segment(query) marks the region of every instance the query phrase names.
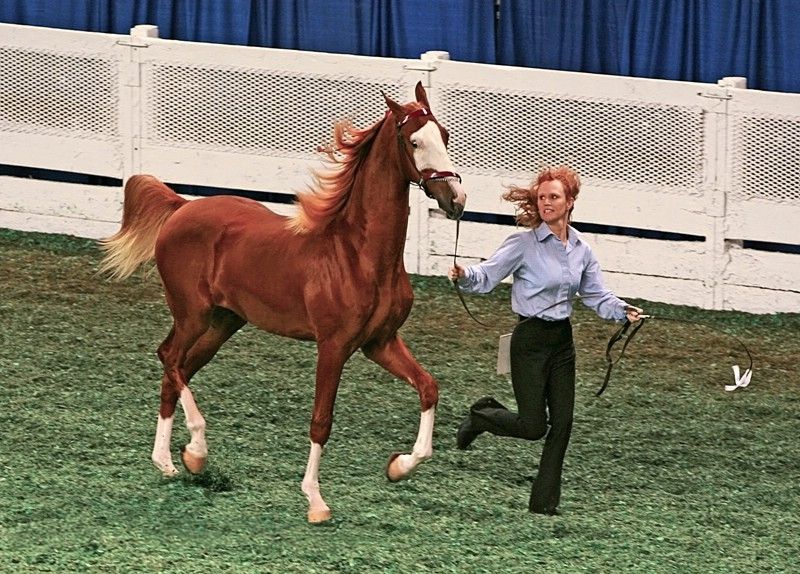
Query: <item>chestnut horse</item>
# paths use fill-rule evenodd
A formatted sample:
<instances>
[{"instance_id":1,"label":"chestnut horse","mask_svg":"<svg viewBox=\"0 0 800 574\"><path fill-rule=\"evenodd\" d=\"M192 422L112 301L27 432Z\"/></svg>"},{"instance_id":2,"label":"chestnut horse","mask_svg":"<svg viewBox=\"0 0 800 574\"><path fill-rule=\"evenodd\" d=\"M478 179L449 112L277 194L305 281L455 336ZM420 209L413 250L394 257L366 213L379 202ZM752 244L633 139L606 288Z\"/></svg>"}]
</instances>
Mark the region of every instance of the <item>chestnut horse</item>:
<instances>
[{"instance_id":1,"label":"chestnut horse","mask_svg":"<svg viewBox=\"0 0 800 574\"><path fill-rule=\"evenodd\" d=\"M174 413L180 398L191 439L181 452L184 465L192 474L203 470L208 456L204 421L188 385L193 375L211 360L223 343L248 322L268 332L299 339L316 341L318 351L314 405L310 427L311 450L301 487L308 499L308 521L324 522L332 515L321 495L318 480L321 455L331 431L336 396L344 363L360 348L366 356L416 389L422 409L418 435L410 454L393 454L385 470L390 481L404 479L423 461L431 457L434 414L438 399L438 382L418 364L397 332L411 310L413 295L403 260L409 209L409 182L418 184L452 220L461 217L466 198L446 149L448 134L431 113L424 88L418 83L415 90L416 101L401 106L384 94L388 111L375 125L359 131L344 121L334 125L334 143L327 153L332 169L316 174L316 186L297 197L297 213L291 217L279 216L256 201L232 196L217 196L186 201L153 176L135 175L126 182L121 230L100 244L106 253L101 268L117 279L125 279L147 260L155 258L173 320L172 329L157 351L164 368L160 407L152 459L165 476L177 474L170 447Z\"/></svg>"}]
</instances>

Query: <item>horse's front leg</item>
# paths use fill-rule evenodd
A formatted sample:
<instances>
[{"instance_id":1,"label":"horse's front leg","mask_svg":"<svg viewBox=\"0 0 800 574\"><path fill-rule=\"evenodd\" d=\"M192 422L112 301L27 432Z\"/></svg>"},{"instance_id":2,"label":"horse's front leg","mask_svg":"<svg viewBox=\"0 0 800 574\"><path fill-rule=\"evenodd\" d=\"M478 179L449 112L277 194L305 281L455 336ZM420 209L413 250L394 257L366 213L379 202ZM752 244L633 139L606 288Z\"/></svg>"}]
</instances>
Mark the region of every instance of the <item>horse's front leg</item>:
<instances>
[{"instance_id":1,"label":"horse's front leg","mask_svg":"<svg viewBox=\"0 0 800 574\"><path fill-rule=\"evenodd\" d=\"M323 448L331 433L335 400L344 363L350 355L334 345L319 344L318 349L314 405L310 429L311 446L307 465L301 488L308 500L309 506L307 517L309 522L314 523L325 522L331 518L331 512L321 495L319 485L319 471Z\"/></svg>"},{"instance_id":2,"label":"horse's front leg","mask_svg":"<svg viewBox=\"0 0 800 574\"><path fill-rule=\"evenodd\" d=\"M412 355L398 334L384 342L367 344L363 349L365 355L397 377L408 382L419 394L421 409L420 424L416 441L410 454L393 453L386 468L387 478L391 481L398 481L409 476L419 464L432 456L432 439L436 406L438 402L438 383L428 372L423 369Z\"/></svg>"}]
</instances>

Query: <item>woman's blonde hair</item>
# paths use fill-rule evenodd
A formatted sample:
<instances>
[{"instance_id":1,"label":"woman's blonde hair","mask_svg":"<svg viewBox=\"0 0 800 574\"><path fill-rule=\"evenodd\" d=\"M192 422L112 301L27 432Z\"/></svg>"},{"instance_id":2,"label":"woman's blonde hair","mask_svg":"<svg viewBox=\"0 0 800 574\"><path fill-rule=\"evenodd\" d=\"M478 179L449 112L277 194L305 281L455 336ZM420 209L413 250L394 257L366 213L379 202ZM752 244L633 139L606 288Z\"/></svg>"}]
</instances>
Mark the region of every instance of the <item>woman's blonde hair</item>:
<instances>
[{"instance_id":1,"label":"woman's blonde hair","mask_svg":"<svg viewBox=\"0 0 800 574\"><path fill-rule=\"evenodd\" d=\"M534 228L539 226L542 220L538 211L537 200L538 190L544 182L556 180L562 183L567 199L576 200L580 190L580 178L575 170L565 165L558 166L542 168L528 187L524 187L512 185L502 196L505 200L515 204L517 209L516 220L518 225ZM570 221L574 205L568 212L568 222Z\"/></svg>"}]
</instances>

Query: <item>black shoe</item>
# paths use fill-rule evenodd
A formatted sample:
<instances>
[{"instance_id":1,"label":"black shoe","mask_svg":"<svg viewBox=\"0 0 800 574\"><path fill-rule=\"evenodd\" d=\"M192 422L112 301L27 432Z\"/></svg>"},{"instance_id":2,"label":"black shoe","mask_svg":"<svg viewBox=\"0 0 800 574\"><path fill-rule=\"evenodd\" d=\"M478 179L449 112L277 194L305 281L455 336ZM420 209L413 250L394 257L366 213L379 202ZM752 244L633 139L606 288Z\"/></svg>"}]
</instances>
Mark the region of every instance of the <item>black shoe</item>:
<instances>
[{"instance_id":1,"label":"black shoe","mask_svg":"<svg viewBox=\"0 0 800 574\"><path fill-rule=\"evenodd\" d=\"M466 416L457 431L456 438L456 445L458 449L463 450L467 449L470 445L482 432L474 430L472 423L472 414Z\"/></svg>"},{"instance_id":2,"label":"black shoe","mask_svg":"<svg viewBox=\"0 0 800 574\"><path fill-rule=\"evenodd\" d=\"M561 514L560 510L556 507L544 507L540 508L532 506L529 506L529 511L532 513L550 516L560 516Z\"/></svg>"},{"instance_id":3,"label":"black shoe","mask_svg":"<svg viewBox=\"0 0 800 574\"><path fill-rule=\"evenodd\" d=\"M470 407L470 411L472 412L486 408L495 408L507 410L507 408L491 396L487 396L481 398L477 401Z\"/></svg>"},{"instance_id":4,"label":"black shoe","mask_svg":"<svg viewBox=\"0 0 800 574\"><path fill-rule=\"evenodd\" d=\"M532 491L529 501L529 511L532 513L550 516L557 516L561 514L557 507L557 503L552 503L552 497L550 497L550 502L541 501L541 497L536 497Z\"/></svg>"}]
</instances>

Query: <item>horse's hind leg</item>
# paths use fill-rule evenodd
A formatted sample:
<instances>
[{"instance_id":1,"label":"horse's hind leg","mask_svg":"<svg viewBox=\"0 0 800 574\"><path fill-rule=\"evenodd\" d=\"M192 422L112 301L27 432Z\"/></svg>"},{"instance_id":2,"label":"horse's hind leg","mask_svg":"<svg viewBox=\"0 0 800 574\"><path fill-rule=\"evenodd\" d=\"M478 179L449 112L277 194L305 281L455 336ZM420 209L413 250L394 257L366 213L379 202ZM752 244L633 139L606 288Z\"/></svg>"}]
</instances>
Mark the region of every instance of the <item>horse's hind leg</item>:
<instances>
[{"instance_id":1,"label":"horse's hind leg","mask_svg":"<svg viewBox=\"0 0 800 574\"><path fill-rule=\"evenodd\" d=\"M386 468L387 477L391 481L397 481L408 477L420 463L432 457L432 439L436 406L438 402L438 383L428 372L423 369L412 355L398 334L387 341L379 343L374 342L364 346L363 351L366 356L399 378L406 381L417 390L420 399L421 411L420 424L416 441L410 454L395 453L390 458Z\"/></svg>"},{"instance_id":2,"label":"horse's hind leg","mask_svg":"<svg viewBox=\"0 0 800 574\"><path fill-rule=\"evenodd\" d=\"M187 381L213 358L222 345L245 324L245 320L227 309L215 308L209 328L191 348L186 358L185 369ZM187 470L192 473L202 472L207 460L207 447L205 437L206 422L196 405L192 392L187 385L181 389L180 398L186 420L186 424L191 436L190 441L182 450L182 461Z\"/></svg>"},{"instance_id":3,"label":"horse's hind leg","mask_svg":"<svg viewBox=\"0 0 800 574\"><path fill-rule=\"evenodd\" d=\"M208 319L177 323L159 349L158 354L164 366L161 393L161 404L152 458L156 466L166 475L173 475L177 473L172 461L170 448L171 434L175 408L179 397L185 414L187 427L191 435L191 440L182 450L182 460L187 469L194 473L202 471L207 459L207 447L205 437L205 421L196 404L188 383L192 376L211 360L224 342L245 324L244 320L228 310L216 308Z\"/></svg>"},{"instance_id":4,"label":"horse's hind leg","mask_svg":"<svg viewBox=\"0 0 800 574\"><path fill-rule=\"evenodd\" d=\"M162 377L159 416L151 459L158 469L166 476L173 476L178 472L173 463L170 450L170 446L175 407L178 399L178 392L165 371ZM162 353L170 347L174 338L175 330L173 326L164 342L159 346L158 354L163 363Z\"/></svg>"}]
</instances>

